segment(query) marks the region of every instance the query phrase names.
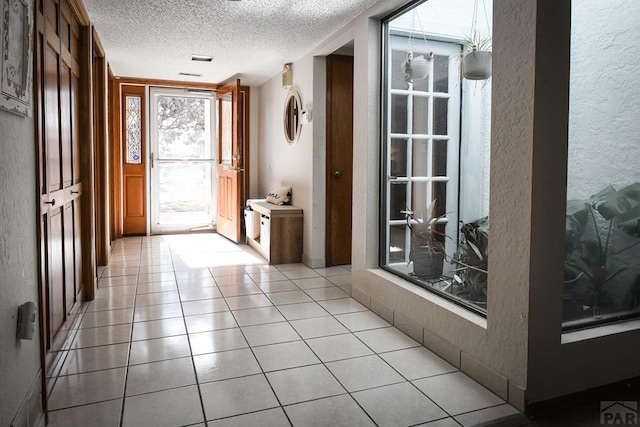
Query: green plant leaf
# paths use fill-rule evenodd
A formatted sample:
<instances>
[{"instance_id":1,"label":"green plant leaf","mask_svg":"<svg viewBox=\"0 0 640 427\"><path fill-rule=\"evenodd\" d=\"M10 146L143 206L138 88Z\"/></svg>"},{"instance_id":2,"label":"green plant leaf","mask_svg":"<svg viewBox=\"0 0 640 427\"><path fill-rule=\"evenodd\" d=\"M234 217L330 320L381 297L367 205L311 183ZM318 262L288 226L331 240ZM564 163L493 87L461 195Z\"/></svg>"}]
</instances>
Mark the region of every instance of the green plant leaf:
<instances>
[{"instance_id":1,"label":"green plant leaf","mask_svg":"<svg viewBox=\"0 0 640 427\"><path fill-rule=\"evenodd\" d=\"M636 237L640 237L640 204L632 209L626 214L622 215L618 218L618 227L625 232L630 235Z\"/></svg>"},{"instance_id":2,"label":"green plant leaf","mask_svg":"<svg viewBox=\"0 0 640 427\"><path fill-rule=\"evenodd\" d=\"M573 265L574 265L591 280L593 281L595 278L593 272L588 264L582 259L576 259L572 261L568 264Z\"/></svg>"},{"instance_id":3,"label":"green plant leaf","mask_svg":"<svg viewBox=\"0 0 640 427\"><path fill-rule=\"evenodd\" d=\"M483 257L479 249L478 248L473 242L469 241L470 242L467 242L479 259L482 260L483 258Z\"/></svg>"},{"instance_id":4,"label":"green plant leaf","mask_svg":"<svg viewBox=\"0 0 640 427\"><path fill-rule=\"evenodd\" d=\"M634 183L618 191L610 191L613 187L609 187L594 197L598 198L596 205L596 207L600 214L607 220L627 214L636 208L640 203L640 183Z\"/></svg>"},{"instance_id":5,"label":"green plant leaf","mask_svg":"<svg viewBox=\"0 0 640 427\"><path fill-rule=\"evenodd\" d=\"M567 248L567 251L571 251L577 247L584 232L587 220L588 220L588 205L586 200L567 200L566 215L566 235L565 239Z\"/></svg>"}]
</instances>

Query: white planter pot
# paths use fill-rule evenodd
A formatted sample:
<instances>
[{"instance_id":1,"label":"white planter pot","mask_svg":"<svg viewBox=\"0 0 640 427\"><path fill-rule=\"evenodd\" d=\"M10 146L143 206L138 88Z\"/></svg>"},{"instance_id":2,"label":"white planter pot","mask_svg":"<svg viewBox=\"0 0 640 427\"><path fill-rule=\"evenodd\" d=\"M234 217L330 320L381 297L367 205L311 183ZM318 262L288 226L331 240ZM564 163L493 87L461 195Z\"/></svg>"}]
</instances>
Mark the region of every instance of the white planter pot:
<instances>
[{"instance_id":1,"label":"white planter pot","mask_svg":"<svg viewBox=\"0 0 640 427\"><path fill-rule=\"evenodd\" d=\"M430 70L430 65L431 59L423 57L425 55L421 55L411 60L405 60L401 65L407 81L418 80L426 78L429 74Z\"/></svg>"},{"instance_id":2,"label":"white planter pot","mask_svg":"<svg viewBox=\"0 0 640 427\"><path fill-rule=\"evenodd\" d=\"M414 59L411 63L412 74L414 79L423 79L427 77L429 73L430 69L430 60L426 59L422 54Z\"/></svg>"},{"instance_id":3,"label":"white planter pot","mask_svg":"<svg viewBox=\"0 0 640 427\"><path fill-rule=\"evenodd\" d=\"M474 51L466 54L463 59L463 77L470 80L485 80L491 77L492 61L492 57L491 52L485 51Z\"/></svg>"}]
</instances>

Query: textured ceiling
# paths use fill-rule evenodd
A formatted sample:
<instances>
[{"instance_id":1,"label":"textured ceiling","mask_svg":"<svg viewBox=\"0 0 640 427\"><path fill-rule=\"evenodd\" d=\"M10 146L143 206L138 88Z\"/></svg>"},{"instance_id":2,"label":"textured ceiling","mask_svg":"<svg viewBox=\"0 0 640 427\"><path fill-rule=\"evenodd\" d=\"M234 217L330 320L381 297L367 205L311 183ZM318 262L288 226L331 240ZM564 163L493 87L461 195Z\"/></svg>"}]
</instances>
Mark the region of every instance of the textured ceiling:
<instances>
[{"instance_id":1,"label":"textured ceiling","mask_svg":"<svg viewBox=\"0 0 640 427\"><path fill-rule=\"evenodd\" d=\"M101 41L115 76L219 83L239 73L244 84L258 85L280 72L283 64L298 60L336 31L379 0L243 0L239 1L217 0L83 0ZM192 54L210 55L214 57L212 63L199 63L191 61ZM202 77L181 77L180 72L202 74Z\"/></svg>"}]
</instances>

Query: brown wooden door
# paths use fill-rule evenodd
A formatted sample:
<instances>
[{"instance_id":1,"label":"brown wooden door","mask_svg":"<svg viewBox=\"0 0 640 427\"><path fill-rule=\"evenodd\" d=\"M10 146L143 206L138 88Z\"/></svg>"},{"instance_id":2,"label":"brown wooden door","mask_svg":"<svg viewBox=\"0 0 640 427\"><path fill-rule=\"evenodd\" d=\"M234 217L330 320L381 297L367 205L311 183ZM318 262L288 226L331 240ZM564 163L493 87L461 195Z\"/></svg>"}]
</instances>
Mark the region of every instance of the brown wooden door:
<instances>
[{"instance_id":1,"label":"brown wooden door","mask_svg":"<svg viewBox=\"0 0 640 427\"><path fill-rule=\"evenodd\" d=\"M144 86L132 86L122 85L122 105L121 112L122 134L123 138L122 145L122 197L123 219L123 235L146 235L146 195L145 188L146 184L145 171L146 160L144 143L145 139L145 121L146 99Z\"/></svg>"},{"instance_id":2,"label":"brown wooden door","mask_svg":"<svg viewBox=\"0 0 640 427\"><path fill-rule=\"evenodd\" d=\"M327 192L326 198L327 212L326 237L326 266L347 264L351 263L352 211L352 187L353 179L352 175L353 153L353 57L333 55L327 57Z\"/></svg>"},{"instance_id":3,"label":"brown wooden door","mask_svg":"<svg viewBox=\"0 0 640 427\"><path fill-rule=\"evenodd\" d=\"M81 29L66 0L38 0L36 4L37 40L36 45L36 118L40 204L39 208L41 276L41 308L43 331L42 344L45 355L45 370L49 370L57 352L61 350L69 329L63 326L72 322L79 312L82 288L82 262L83 248L81 242L81 202L83 186L80 171L80 134L79 111Z\"/></svg>"},{"instance_id":4,"label":"brown wooden door","mask_svg":"<svg viewBox=\"0 0 640 427\"><path fill-rule=\"evenodd\" d=\"M241 204L243 176L243 155L242 151L243 143L243 107L240 80L238 79L220 87L217 91L218 109L218 184L217 199L218 203L217 216L217 232L237 243L241 241Z\"/></svg>"}]
</instances>

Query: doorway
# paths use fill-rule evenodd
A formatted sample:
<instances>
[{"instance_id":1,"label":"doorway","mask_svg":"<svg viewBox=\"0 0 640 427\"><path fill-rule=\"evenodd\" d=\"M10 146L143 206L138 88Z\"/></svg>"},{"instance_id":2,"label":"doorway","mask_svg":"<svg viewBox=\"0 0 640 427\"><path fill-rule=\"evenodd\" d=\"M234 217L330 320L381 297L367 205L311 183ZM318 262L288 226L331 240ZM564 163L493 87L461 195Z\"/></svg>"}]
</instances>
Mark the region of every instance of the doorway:
<instances>
[{"instance_id":1,"label":"doorway","mask_svg":"<svg viewBox=\"0 0 640 427\"><path fill-rule=\"evenodd\" d=\"M216 194L217 184L215 134L215 93L206 91L193 91L182 89L151 87L150 92L150 193L151 233L155 234L210 230L216 229Z\"/></svg>"},{"instance_id":2,"label":"doorway","mask_svg":"<svg viewBox=\"0 0 640 427\"><path fill-rule=\"evenodd\" d=\"M327 212L326 221L326 266L351 264L353 161L353 115L354 65L353 56L348 54L332 54L327 57L326 62L327 77L326 122L327 151L326 190L326 206ZM344 53L344 49L338 53Z\"/></svg>"}]
</instances>

